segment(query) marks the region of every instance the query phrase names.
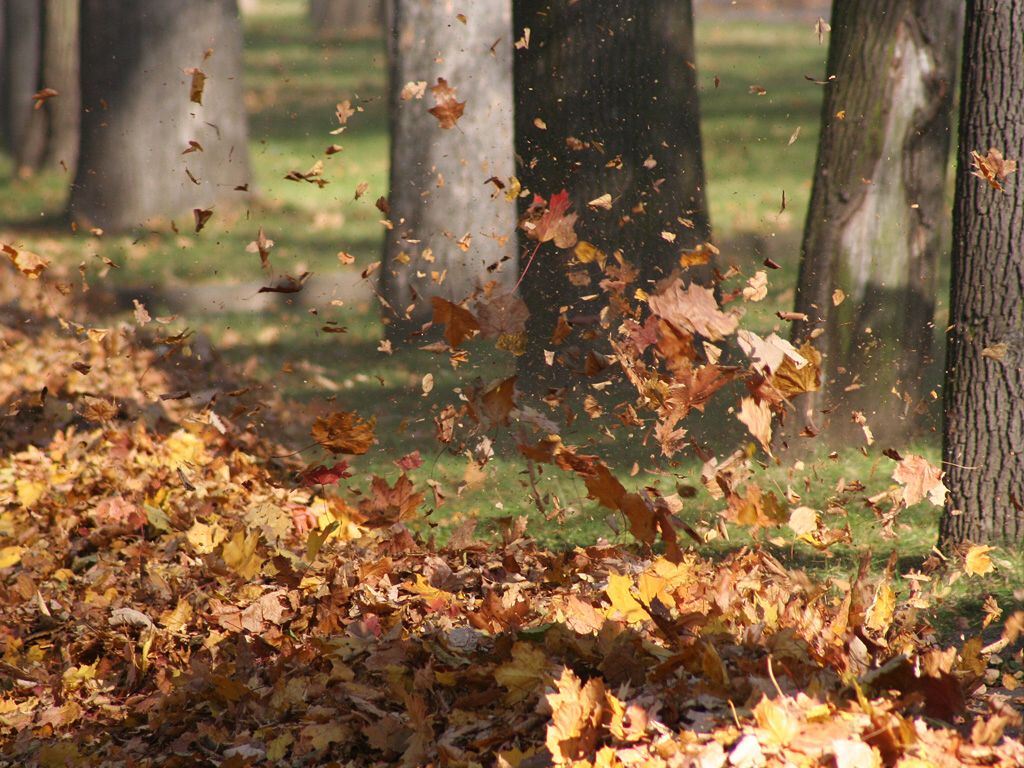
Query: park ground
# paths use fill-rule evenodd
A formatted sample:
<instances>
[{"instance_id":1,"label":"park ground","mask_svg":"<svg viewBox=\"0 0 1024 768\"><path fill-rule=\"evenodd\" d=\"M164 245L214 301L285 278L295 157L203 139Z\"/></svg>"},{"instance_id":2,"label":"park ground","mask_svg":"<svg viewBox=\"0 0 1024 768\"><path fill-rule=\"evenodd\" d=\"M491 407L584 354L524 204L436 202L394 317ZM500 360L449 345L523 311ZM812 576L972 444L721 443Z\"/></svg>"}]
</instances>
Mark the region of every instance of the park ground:
<instances>
[{"instance_id":1,"label":"park ground","mask_svg":"<svg viewBox=\"0 0 1024 768\"><path fill-rule=\"evenodd\" d=\"M0 161L0 239L42 254L76 281L83 263L89 316L99 325L132 320L132 298L141 299L153 316L173 316L169 329L196 331L206 361L225 387L243 375L258 381L275 404L272 438L311 465L325 458L307 445L312 418L342 407L377 419L378 446L354 464L360 473L394 474L393 458L417 449L426 461L413 475L459 491L420 529L442 539L468 518L479 520L478 531L496 536L508 518L527 514L530 534L545 546L564 547L608 540L627 544L629 536L589 499L582 483L554 469L536 479L544 498L559 498L558 516L540 514L515 451L495 434L495 458L485 466L437 449L432 417L463 381L510 372L512 362L472 347L472 363L454 371L445 359L417 350L386 353L378 349L383 332L373 291L384 231L374 201L387 193L387 132L383 40L318 41L305 25L299 2L279 2L246 19L246 103L249 111L255 194L248 207L220 209L198 235L186 220L118 236L74 232L62 215L68 179L57 173L16 180L7 161ZM749 274L767 258L778 264L763 311L748 323L757 332L787 332L773 311L791 307L803 218L809 196L818 127L825 46L800 14L774 22L741 20L722 12L697 24L698 65L711 218L723 260ZM893 464L877 447L823 450L794 467L774 466L763 456L767 479L779 490L800 488L806 506L843 509L855 542L819 553L783 531L759 536L785 562L825 576L847 579L864 551L881 567L896 552L900 572L920 566L935 542L938 510L921 503L897 520L898 539L885 539L866 499L890 487ZM1008 605L1019 603L1024 587L1024 560L998 551L993 575L954 587L935 619L951 635L979 627L983 597L992 594ZM698 460L665 467L646 446L610 437L579 421L565 436L596 450L625 474L638 467L644 481L668 493L679 487L700 488ZM258 294L268 278L248 245L261 227L275 243L271 259L278 274L314 273L301 295ZM748 445L731 414L709 409L702 430L719 456ZM307 170L335 140L345 149L326 160L326 187L285 180L289 172ZM713 525L720 504L702 491L687 501L682 516L693 524ZM345 98L362 107L343 135L333 138L334 105ZM939 462L938 439L934 430L899 448ZM703 547L716 555L752 542L748 533L738 530ZM936 328L945 327L945 299L940 291ZM424 375L433 376L433 389L424 393Z\"/></svg>"}]
</instances>

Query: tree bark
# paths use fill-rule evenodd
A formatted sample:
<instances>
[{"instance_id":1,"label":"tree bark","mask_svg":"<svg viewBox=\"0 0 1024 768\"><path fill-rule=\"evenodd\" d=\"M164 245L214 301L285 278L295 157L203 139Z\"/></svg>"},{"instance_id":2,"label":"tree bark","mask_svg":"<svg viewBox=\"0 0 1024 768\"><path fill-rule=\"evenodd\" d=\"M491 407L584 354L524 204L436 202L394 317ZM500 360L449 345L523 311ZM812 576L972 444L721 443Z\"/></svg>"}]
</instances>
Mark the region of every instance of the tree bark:
<instances>
[{"instance_id":1,"label":"tree bark","mask_svg":"<svg viewBox=\"0 0 1024 768\"><path fill-rule=\"evenodd\" d=\"M640 286L650 290L653 282L679 268L681 254L710 239L699 121L699 99L696 83L692 8L690 0L591 0L577 4L548 0L516 1L514 28L517 38L529 27L529 42L515 53L517 153L521 161L519 178L532 195L522 200L527 206L535 193L546 199L566 188L579 217L578 236L609 255L616 251L641 270ZM526 354L520 358L521 384L539 389L568 384L580 355L566 354L566 365L546 366L543 351L552 348L552 330L561 314L584 334L594 321L593 302L583 302L580 296L596 292L596 285L573 285L567 274L569 256L546 245L522 281L522 295L531 311ZM588 209L587 203L607 193L612 197L612 210ZM565 343L571 348L581 339L577 331ZM690 276L705 283L709 276L706 271ZM662 236L663 231L675 234L674 243Z\"/></svg>"},{"instance_id":2,"label":"tree bark","mask_svg":"<svg viewBox=\"0 0 1024 768\"><path fill-rule=\"evenodd\" d=\"M382 0L310 0L309 9L309 20L318 36L325 37L341 36L350 37L367 37L379 34L386 20L386 2Z\"/></svg>"},{"instance_id":3,"label":"tree bark","mask_svg":"<svg viewBox=\"0 0 1024 768\"><path fill-rule=\"evenodd\" d=\"M507 181L514 173L511 41L511 12L509 0L465 0L457 8L451 0L397 0L394 5L390 39L391 168L389 202L392 227L387 234L381 283L388 337L399 343L430 318L432 295L459 302L492 279L507 284L515 280L514 257L515 207L486 180L492 177ZM466 109L454 128L444 129L428 110L435 103L430 89L443 77ZM423 99L401 98L404 84L425 80L429 86ZM464 12L465 23L455 16Z\"/></svg>"},{"instance_id":4,"label":"tree bark","mask_svg":"<svg viewBox=\"0 0 1024 768\"><path fill-rule=\"evenodd\" d=\"M242 36L235 0L184 0L174 3L152 0L123 3L112 0L83 0L81 14L83 122L78 171L69 203L75 220L114 231L138 226L151 217L173 216L194 208L205 208L240 197L235 187L248 184L250 177L246 114L242 86ZM201 104L190 101L190 68L198 68L207 75ZM194 140L203 150L184 154Z\"/></svg>"},{"instance_id":5,"label":"tree bark","mask_svg":"<svg viewBox=\"0 0 1024 768\"><path fill-rule=\"evenodd\" d=\"M33 95L38 89L42 48L42 27L41 0L5 0L5 76L4 131L7 148L16 159L16 164L20 164L34 153L38 154L41 137L32 135L33 112Z\"/></svg>"},{"instance_id":6,"label":"tree bark","mask_svg":"<svg viewBox=\"0 0 1024 768\"><path fill-rule=\"evenodd\" d=\"M936 262L943 245L946 218L944 198L962 12L962 0L867 0L855 3L833 2L826 86L815 179L804 234L795 310L810 318L794 327L793 338L800 343L820 332L814 344L823 353L822 390L799 400L796 430L809 425L836 440L848 439L861 428L851 420L853 412L863 412L877 439L888 441L907 439L926 396L924 374L931 363Z\"/></svg>"},{"instance_id":7,"label":"tree bark","mask_svg":"<svg viewBox=\"0 0 1024 768\"><path fill-rule=\"evenodd\" d=\"M1024 188L1019 173L1006 179L1003 194L972 174L972 150L984 155L993 146L1012 159L1024 156L1024 0L968 0L965 32L957 180L954 213L951 304L944 406L946 415L943 452L949 496L939 535L943 545L966 541L1019 545L1024 538L1024 319L1020 313L1024 302Z\"/></svg>"}]
</instances>

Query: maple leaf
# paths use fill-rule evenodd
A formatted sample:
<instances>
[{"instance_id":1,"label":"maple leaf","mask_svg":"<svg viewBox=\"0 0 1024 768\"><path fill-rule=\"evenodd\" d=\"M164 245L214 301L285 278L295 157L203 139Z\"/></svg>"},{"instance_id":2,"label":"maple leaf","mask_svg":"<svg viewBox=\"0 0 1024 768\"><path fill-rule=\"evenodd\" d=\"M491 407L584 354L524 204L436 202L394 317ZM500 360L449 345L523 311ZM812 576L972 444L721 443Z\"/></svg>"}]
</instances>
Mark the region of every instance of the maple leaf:
<instances>
[{"instance_id":1,"label":"maple leaf","mask_svg":"<svg viewBox=\"0 0 1024 768\"><path fill-rule=\"evenodd\" d=\"M994 547L983 545L972 545L965 554L965 571L968 575L975 576L982 576L994 571L995 567L992 562L989 552L993 551Z\"/></svg>"},{"instance_id":2,"label":"maple leaf","mask_svg":"<svg viewBox=\"0 0 1024 768\"><path fill-rule=\"evenodd\" d=\"M892 476L894 480L903 486L900 496L901 500L906 507L912 506L927 497L935 506L943 506L948 491L942 481L944 473L921 456L910 454L898 461Z\"/></svg>"},{"instance_id":3,"label":"maple leaf","mask_svg":"<svg viewBox=\"0 0 1024 768\"><path fill-rule=\"evenodd\" d=\"M445 339L453 350L480 331L480 325L473 313L461 306L437 296L431 298L433 310L433 323L445 326Z\"/></svg>"},{"instance_id":4,"label":"maple leaf","mask_svg":"<svg viewBox=\"0 0 1024 768\"><path fill-rule=\"evenodd\" d=\"M738 326L739 319L735 314L721 312L712 290L693 283L684 288L682 281L678 277L660 292L648 297L648 303L652 311L659 317L688 332L699 334L712 341L718 341L735 332Z\"/></svg>"},{"instance_id":5,"label":"maple leaf","mask_svg":"<svg viewBox=\"0 0 1024 768\"><path fill-rule=\"evenodd\" d=\"M1005 159L1000 151L991 147L986 155L982 155L976 151L971 150L972 168L972 175L985 180L992 188L1001 192L1005 192L1002 182L1017 169L1017 161L1012 159Z\"/></svg>"},{"instance_id":6,"label":"maple leaf","mask_svg":"<svg viewBox=\"0 0 1024 768\"><path fill-rule=\"evenodd\" d=\"M526 323L529 317L529 311L524 301L513 293L502 293L490 297L487 301L481 300L475 305L482 339L497 339L502 336L516 335L524 333L526 329Z\"/></svg>"},{"instance_id":7,"label":"maple leaf","mask_svg":"<svg viewBox=\"0 0 1024 768\"><path fill-rule=\"evenodd\" d=\"M430 89L435 99L436 105L428 110L438 121L442 129L452 129L463 115L466 102L458 102L456 98L456 92L444 78L439 77L436 84Z\"/></svg>"},{"instance_id":8,"label":"maple leaf","mask_svg":"<svg viewBox=\"0 0 1024 768\"><path fill-rule=\"evenodd\" d=\"M341 453L356 455L365 454L375 442L374 428L376 419L372 417L366 421L353 412L338 411L326 417L317 417L311 429L311 435L318 444L337 454Z\"/></svg>"},{"instance_id":9,"label":"maple leaf","mask_svg":"<svg viewBox=\"0 0 1024 768\"><path fill-rule=\"evenodd\" d=\"M340 461L329 467L321 464L309 467L299 474L299 480L302 485L311 486L320 486L331 485L338 482L342 479L352 477L347 461Z\"/></svg>"},{"instance_id":10,"label":"maple leaf","mask_svg":"<svg viewBox=\"0 0 1024 768\"><path fill-rule=\"evenodd\" d=\"M578 214L568 212L571 204L567 190L552 195L549 201L537 195L526 215L520 223L521 228L525 231L529 239L542 243L552 241L556 247L563 249L573 248L577 242L577 236L574 227Z\"/></svg>"},{"instance_id":11,"label":"maple leaf","mask_svg":"<svg viewBox=\"0 0 1024 768\"><path fill-rule=\"evenodd\" d=\"M415 490L412 482L405 473L402 473L393 486L389 486L386 479L376 476L372 478L369 498L362 500L359 505L359 510L365 517L365 525L372 528L387 527L415 517L418 509L424 499L424 494Z\"/></svg>"},{"instance_id":12,"label":"maple leaf","mask_svg":"<svg viewBox=\"0 0 1024 768\"><path fill-rule=\"evenodd\" d=\"M547 727L546 744L555 764L560 765L572 763L593 751L599 735L599 726L604 715L605 692L603 683L599 677L592 678L583 686L571 669L565 667L556 685L556 692L545 695L552 712L551 720Z\"/></svg>"}]
</instances>

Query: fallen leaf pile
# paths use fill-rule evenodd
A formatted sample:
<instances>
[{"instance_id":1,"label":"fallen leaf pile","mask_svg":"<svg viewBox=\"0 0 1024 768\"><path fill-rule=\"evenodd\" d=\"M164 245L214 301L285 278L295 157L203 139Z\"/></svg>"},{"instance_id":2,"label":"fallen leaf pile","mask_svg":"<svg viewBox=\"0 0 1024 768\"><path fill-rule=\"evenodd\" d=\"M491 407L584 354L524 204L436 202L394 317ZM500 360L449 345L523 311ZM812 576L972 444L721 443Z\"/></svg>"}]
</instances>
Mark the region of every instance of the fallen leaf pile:
<instances>
[{"instance_id":1,"label":"fallen leaf pile","mask_svg":"<svg viewBox=\"0 0 1024 768\"><path fill-rule=\"evenodd\" d=\"M578 477L594 504L621 516L638 543L546 551L529 538L526 518L507 518L498 538L480 539L469 518L441 546L415 526L440 499L437 484L421 480L418 452L396 459L383 477L360 465L376 438L374 418L339 407L310 425L315 444L346 459L300 468L282 461L272 423L255 431L245 418L263 406L242 401L245 389L205 388L202 370L185 367L189 332L89 326L80 319L34 317L33 322L4 326L0 340L0 404L7 434L0 463L0 759L15 765L126 765L681 766L747 768L766 766L1016 766L1024 764L1020 714L1013 700L988 689L999 677L996 652L1014 653L1024 631L1024 611L1002 616L998 605L985 603L985 624L1002 633L943 645L928 620L928 610L956 578L993 571L989 547L972 547L963 564L899 574L894 560L874 574L866 556L855 579L815 580L756 545L713 559L691 550L678 532L703 543L731 524L757 531L788 527L801 545L825 550L850 536L833 511L808 508L792 489L764 490L749 451L704 459L703 489L721 504L721 519L695 529L678 517L685 498L623 481L601 457L564 441L553 418L520 399L515 376L460 386L458 401L433 416L441 443L483 465L492 454L489 435L509 435L525 463L550 465ZM739 391L736 417L769 452L773 424L792 396L817 387L820 355L741 330L742 302L763 299L760 276L719 303L713 290L670 277L650 293L635 289L636 270L619 255L580 262L602 272L599 284L607 303L598 316L608 346L578 355L585 376L617 375L636 397L608 407L618 424L644 433L666 460L688 448L686 418L720 392ZM445 327L447 353L479 336L512 354L523 320L517 300L497 293L474 306L437 301L434 322ZM888 526L907 505L945 498L941 472L922 458L891 453L895 486L868 501ZM534 224L539 243L572 231L557 194ZM3 268L37 284L48 278L23 261ZM593 395L584 405L590 418L602 418L604 407ZM544 403L569 418L576 417L552 394Z\"/></svg>"}]
</instances>

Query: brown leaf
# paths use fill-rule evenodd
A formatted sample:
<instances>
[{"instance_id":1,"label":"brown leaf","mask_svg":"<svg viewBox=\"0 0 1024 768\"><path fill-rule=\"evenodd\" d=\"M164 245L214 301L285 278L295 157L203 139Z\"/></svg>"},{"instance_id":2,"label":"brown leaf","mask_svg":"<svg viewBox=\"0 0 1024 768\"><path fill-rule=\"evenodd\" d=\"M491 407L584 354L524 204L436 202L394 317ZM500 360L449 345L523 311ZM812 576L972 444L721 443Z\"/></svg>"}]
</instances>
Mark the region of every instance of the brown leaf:
<instances>
[{"instance_id":1,"label":"brown leaf","mask_svg":"<svg viewBox=\"0 0 1024 768\"><path fill-rule=\"evenodd\" d=\"M204 228L214 213L211 209L203 209L197 208L193 210L194 218L195 232L198 233Z\"/></svg>"},{"instance_id":2,"label":"brown leaf","mask_svg":"<svg viewBox=\"0 0 1024 768\"><path fill-rule=\"evenodd\" d=\"M428 110L438 121L442 129L449 129L454 127L463 114L466 102L457 102L455 89L450 87L445 79L439 77L436 85L431 87L431 91L434 96L436 105Z\"/></svg>"},{"instance_id":3,"label":"brown leaf","mask_svg":"<svg viewBox=\"0 0 1024 768\"><path fill-rule=\"evenodd\" d=\"M912 506L927 497L935 506L944 506L947 490L942 481L944 473L920 455L909 454L898 463L891 477L903 486L900 498L906 507Z\"/></svg>"},{"instance_id":4,"label":"brown leaf","mask_svg":"<svg viewBox=\"0 0 1024 768\"><path fill-rule=\"evenodd\" d=\"M712 290L692 283L684 288L681 279L677 278L660 293L649 296L648 303L654 314L686 331L699 334L712 341L720 340L733 333L737 329L739 320L735 314L721 312Z\"/></svg>"},{"instance_id":5,"label":"brown leaf","mask_svg":"<svg viewBox=\"0 0 1024 768\"><path fill-rule=\"evenodd\" d=\"M50 99L59 95L58 91L52 88L43 88L35 93L33 96L34 101L33 110L39 110L45 102Z\"/></svg>"},{"instance_id":6,"label":"brown leaf","mask_svg":"<svg viewBox=\"0 0 1024 768\"><path fill-rule=\"evenodd\" d=\"M1004 159L1002 153L994 148L990 148L985 156L975 151L971 150L972 168L972 175L985 180L992 188L1001 192L1005 192L1002 182L1011 174L1016 172L1017 161L1012 159Z\"/></svg>"},{"instance_id":7,"label":"brown leaf","mask_svg":"<svg viewBox=\"0 0 1024 768\"><path fill-rule=\"evenodd\" d=\"M193 102L201 105L206 78L206 74L198 68L193 67L185 70L185 74L191 75L189 98Z\"/></svg>"},{"instance_id":8,"label":"brown leaf","mask_svg":"<svg viewBox=\"0 0 1024 768\"><path fill-rule=\"evenodd\" d=\"M433 316L433 323L445 326L445 338L451 348L457 348L460 344L476 335L480 330L480 325L477 319L470 311L459 305L436 296L432 298Z\"/></svg>"},{"instance_id":9,"label":"brown leaf","mask_svg":"<svg viewBox=\"0 0 1024 768\"><path fill-rule=\"evenodd\" d=\"M265 269L269 268L269 254L274 245L274 241L266 237L262 225L258 229L257 239L247 244L246 251L249 253L258 253L261 261L261 267Z\"/></svg>"}]
</instances>

